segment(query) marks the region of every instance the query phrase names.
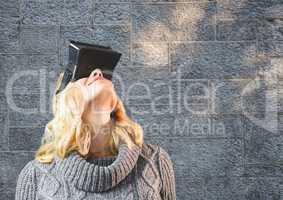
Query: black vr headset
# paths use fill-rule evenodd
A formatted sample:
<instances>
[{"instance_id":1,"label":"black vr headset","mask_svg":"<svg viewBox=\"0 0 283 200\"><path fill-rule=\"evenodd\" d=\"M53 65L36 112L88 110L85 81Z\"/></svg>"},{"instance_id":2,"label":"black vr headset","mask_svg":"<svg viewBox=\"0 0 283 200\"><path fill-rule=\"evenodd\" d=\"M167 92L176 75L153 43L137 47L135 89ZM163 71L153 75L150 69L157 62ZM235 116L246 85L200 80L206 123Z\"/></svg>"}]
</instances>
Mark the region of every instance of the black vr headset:
<instances>
[{"instance_id":1,"label":"black vr headset","mask_svg":"<svg viewBox=\"0 0 283 200\"><path fill-rule=\"evenodd\" d=\"M112 50L112 48L108 46L104 46L95 44L90 44L72 40L68 40L70 41L69 46L69 60L67 65L64 70L62 80L58 88L55 93L56 95L60 92L66 87L69 82L75 81L81 78L88 77L92 71L96 68L100 68L102 72L104 77L112 81L112 75L117 64L122 54L116 51Z\"/></svg>"}]
</instances>

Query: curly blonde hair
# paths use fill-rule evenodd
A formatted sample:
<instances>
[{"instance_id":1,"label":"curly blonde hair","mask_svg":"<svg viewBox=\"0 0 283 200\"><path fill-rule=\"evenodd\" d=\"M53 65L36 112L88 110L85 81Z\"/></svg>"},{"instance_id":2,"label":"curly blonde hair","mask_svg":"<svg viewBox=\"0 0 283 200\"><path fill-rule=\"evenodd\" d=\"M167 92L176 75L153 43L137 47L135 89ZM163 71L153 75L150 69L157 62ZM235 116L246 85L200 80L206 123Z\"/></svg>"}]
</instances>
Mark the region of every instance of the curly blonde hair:
<instances>
[{"instance_id":1,"label":"curly blonde hair","mask_svg":"<svg viewBox=\"0 0 283 200\"><path fill-rule=\"evenodd\" d=\"M52 110L54 117L46 125L44 134L42 138L40 147L36 150L35 159L43 163L51 163L56 155L61 158L65 157L72 151L78 151L82 156L87 157L89 153L91 139L93 132L90 125L85 122L78 114L83 112L84 107L83 104L83 98L80 89L72 84L68 84L59 94L54 93L52 101ZM111 128L111 136L108 142L112 154L117 154L120 143L126 143L131 148L133 144L137 145L141 147L143 142L143 131L142 127L127 116L124 106L120 98L117 95L117 103L111 116L115 120ZM57 79L55 91L60 87L63 75L62 71Z\"/></svg>"}]
</instances>

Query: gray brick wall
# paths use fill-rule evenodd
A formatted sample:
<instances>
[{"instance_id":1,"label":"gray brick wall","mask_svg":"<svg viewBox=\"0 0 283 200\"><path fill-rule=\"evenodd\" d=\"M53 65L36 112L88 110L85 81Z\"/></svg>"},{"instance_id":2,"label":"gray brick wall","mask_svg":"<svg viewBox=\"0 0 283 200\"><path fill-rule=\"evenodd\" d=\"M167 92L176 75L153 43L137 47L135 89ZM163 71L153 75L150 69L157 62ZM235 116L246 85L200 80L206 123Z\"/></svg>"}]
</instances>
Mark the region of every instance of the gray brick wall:
<instances>
[{"instance_id":1,"label":"gray brick wall","mask_svg":"<svg viewBox=\"0 0 283 200\"><path fill-rule=\"evenodd\" d=\"M20 169L31 159L40 142L45 125L51 118L51 99L56 77L67 61L68 54L67 49L68 39L72 39L108 45L124 54L117 67L117 75L113 80L117 91L126 105L129 115L144 127L145 141L161 145L168 151L174 164L177 184L177 195L179 200L196 199L283 200L283 151L282 118L283 26L283 0L204 0L200 1L186 0L180 1L120 0L72 0L68 1L42 0L3 0L0 4L0 168L0 199L14 199L16 180Z\"/></svg>"}]
</instances>

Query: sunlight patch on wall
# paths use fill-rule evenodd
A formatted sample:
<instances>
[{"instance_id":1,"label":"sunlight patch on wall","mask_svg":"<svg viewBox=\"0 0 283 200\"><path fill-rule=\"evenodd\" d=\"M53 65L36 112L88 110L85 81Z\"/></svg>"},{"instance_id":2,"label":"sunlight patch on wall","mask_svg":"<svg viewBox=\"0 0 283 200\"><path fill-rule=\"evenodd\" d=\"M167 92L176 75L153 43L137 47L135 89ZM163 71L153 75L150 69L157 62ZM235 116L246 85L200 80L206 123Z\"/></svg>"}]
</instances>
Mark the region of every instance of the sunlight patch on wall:
<instances>
[{"instance_id":1,"label":"sunlight patch on wall","mask_svg":"<svg viewBox=\"0 0 283 200\"><path fill-rule=\"evenodd\" d=\"M145 65L149 67L156 66L166 66L169 64L168 55L168 47L167 43L137 43L133 45L134 53L134 64L137 65Z\"/></svg>"}]
</instances>

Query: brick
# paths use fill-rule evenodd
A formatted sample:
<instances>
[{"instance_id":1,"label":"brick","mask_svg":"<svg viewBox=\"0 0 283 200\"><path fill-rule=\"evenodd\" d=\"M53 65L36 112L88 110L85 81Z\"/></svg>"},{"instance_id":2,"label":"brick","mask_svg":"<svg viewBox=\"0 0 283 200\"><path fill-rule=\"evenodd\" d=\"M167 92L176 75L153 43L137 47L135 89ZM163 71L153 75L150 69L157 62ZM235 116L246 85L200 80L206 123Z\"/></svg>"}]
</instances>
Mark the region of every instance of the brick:
<instances>
[{"instance_id":1,"label":"brick","mask_svg":"<svg viewBox=\"0 0 283 200\"><path fill-rule=\"evenodd\" d=\"M180 113L189 113L187 112L194 114L207 114L211 113L211 102L212 98L211 91L210 81L205 79L183 79L176 77L178 78L172 79L169 80L173 82L170 85L172 89L172 93L173 101L177 104L178 108L177 112Z\"/></svg>"},{"instance_id":2,"label":"brick","mask_svg":"<svg viewBox=\"0 0 283 200\"><path fill-rule=\"evenodd\" d=\"M250 163L269 164L280 162L282 161L282 153L283 149L281 144L283 139L282 135L280 133L268 131L268 127L269 128L267 123L255 124L255 122L247 118L243 118L243 130L245 134L245 157L246 163ZM272 127L272 128L276 127L276 124ZM277 123L277 121L273 122Z\"/></svg>"},{"instance_id":3,"label":"brick","mask_svg":"<svg viewBox=\"0 0 283 200\"><path fill-rule=\"evenodd\" d=\"M19 29L17 25L12 25L12 23L10 22L8 22L2 25L0 23L0 53L19 53L20 51L20 42L19 44L20 33Z\"/></svg>"},{"instance_id":4,"label":"brick","mask_svg":"<svg viewBox=\"0 0 283 200\"><path fill-rule=\"evenodd\" d=\"M280 165L273 164L275 165L266 164L262 163L264 164L249 164L245 165L245 169L244 174L245 176L254 177L282 177L283 175L283 166L279 164Z\"/></svg>"},{"instance_id":5,"label":"brick","mask_svg":"<svg viewBox=\"0 0 283 200\"><path fill-rule=\"evenodd\" d=\"M264 40L263 40L259 40L261 41L258 41L258 51L262 54L266 55L267 57L272 56L283 56L283 41Z\"/></svg>"},{"instance_id":6,"label":"brick","mask_svg":"<svg viewBox=\"0 0 283 200\"><path fill-rule=\"evenodd\" d=\"M242 18L256 18L263 17L265 14L265 8L270 6L272 5L272 1L263 1L253 0L249 1L241 0L234 1L230 0L218 0L217 5L217 18L231 19Z\"/></svg>"},{"instance_id":7,"label":"brick","mask_svg":"<svg viewBox=\"0 0 283 200\"><path fill-rule=\"evenodd\" d=\"M217 33L216 38L217 40L226 41L236 41L251 40L255 40L257 39L256 34L257 36L257 25L258 25L256 20L241 20L237 19L239 20L217 20Z\"/></svg>"},{"instance_id":8,"label":"brick","mask_svg":"<svg viewBox=\"0 0 283 200\"><path fill-rule=\"evenodd\" d=\"M282 178L278 177L263 177L265 178L260 177L256 177L254 178L249 178L243 179L247 189L245 192L246 199L257 199L261 200L270 199L280 199L282 196L283 187Z\"/></svg>"},{"instance_id":9,"label":"brick","mask_svg":"<svg viewBox=\"0 0 283 200\"><path fill-rule=\"evenodd\" d=\"M21 4L21 8L23 20L23 24L36 25L42 24L49 25L83 25L81 24L92 25L92 0L83 0L79 2L74 0L68 1L59 1L55 2L50 0L46 1L24 0Z\"/></svg>"},{"instance_id":10,"label":"brick","mask_svg":"<svg viewBox=\"0 0 283 200\"><path fill-rule=\"evenodd\" d=\"M212 117L211 123L212 125L212 132L211 136L219 137L236 138L241 138L243 137L242 124L242 118L240 114L227 114L229 115L213 116Z\"/></svg>"},{"instance_id":11,"label":"brick","mask_svg":"<svg viewBox=\"0 0 283 200\"><path fill-rule=\"evenodd\" d=\"M164 43L134 43L133 46L133 65L138 66L150 67L155 68L159 67L160 68L165 68L169 69L169 59L168 44Z\"/></svg>"},{"instance_id":12,"label":"brick","mask_svg":"<svg viewBox=\"0 0 283 200\"><path fill-rule=\"evenodd\" d=\"M28 128L20 127L16 127L14 128L10 128L9 131L9 145L10 143L9 149L13 151L15 150L20 151L36 151L39 146L40 146L41 138L44 132L44 128L46 127L38 127Z\"/></svg>"},{"instance_id":13,"label":"brick","mask_svg":"<svg viewBox=\"0 0 283 200\"><path fill-rule=\"evenodd\" d=\"M215 36L215 27L214 16L216 11L216 7L215 2L203 2L201 3L194 3L186 4L188 3L168 4L138 4L134 5L133 10L133 32L134 40L139 42L142 41L169 41L206 40L214 40Z\"/></svg>"},{"instance_id":14,"label":"brick","mask_svg":"<svg viewBox=\"0 0 283 200\"><path fill-rule=\"evenodd\" d=\"M254 116L255 117L264 118L266 112L277 112L277 103L278 93L276 88L268 88L269 82L264 80L259 82L251 79L229 79L221 81L213 81L212 92L213 97L212 100L212 111L218 114L232 114L243 113L246 115Z\"/></svg>"},{"instance_id":15,"label":"brick","mask_svg":"<svg viewBox=\"0 0 283 200\"><path fill-rule=\"evenodd\" d=\"M211 81L212 85L212 112L214 112L218 114L237 114L241 113L241 97L242 97L246 87L247 88L248 88L248 84L253 80L249 79L228 79L226 80L215 80Z\"/></svg>"},{"instance_id":16,"label":"brick","mask_svg":"<svg viewBox=\"0 0 283 200\"><path fill-rule=\"evenodd\" d=\"M128 3L95 3L94 8L94 23L97 24L126 24L130 23L130 4Z\"/></svg>"},{"instance_id":17,"label":"brick","mask_svg":"<svg viewBox=\"0 0 283 200\"><path fill-rule=\"evenodd\" d=\"M174 100L174 93L175 85L172 80L173 77L167 69L162 69L158 68L156 69L152 68L130 67L117 66L113 75L112 81L114 85L116 91L118 95L122 98L124 103L127 104L171 104Z\"/></svg>"},{"instance_id":18,"label":"brick","mask_svg":"<svg viewBox=\"0 0 283 200\"><path fill-rule=\"evenodd\" d=\"M168 116L166 117L151 117L145 120L146 119L136 119L137 121L143 128L145 135L147 138L152 137L174 137L172 129L173 129L172 124L172 122L174 118L172 116ZM159 121L162 119L162 122Z\"/></svg>"},{"instance_id":19,"label":"brick","mask_svg":"<svg viewBox=\"0 0 283 200\"><path fill-rule=\"evenodd\" d=\"M95 25L94 28L94 32L93 39L99 44L107 46L111 46L112 48L113 49L121 53L122 53L122 55L117 65L117 66L121 65L122 66L128 66L128 65L130 61L130 26L126 25L113 25L109 26L105 25Z\"/></svg>"},{"instance_id":20,"label":"brick","mask_svg":"<svg viewBox=\"0 0 283 200\"><path fill-rule=\"evenodd\" d=\"M69 40L76 40L88 43L95 43L95 41L93 38L93 29L90 27L85 25L81 25L79 26L61 26L60 29L60 42L59 40L60 48L59 46L60 52L60 62L62 65L66 65L68 62L68 55L69 51L68 47L69 43Z\"/></svg>"},{"instance_id":21,"label":"brick","mask_svg":"<svg viewBox=\"0 0 283 200\"><path fill-rule=\"evenodd\" d=\"M124 104L124 105L129 113L130 116L136 119L146 119L147 117L154 116L160 116L173 115L173 113L175 113L174 105L150 104Z\"/></svg>"},{"instance_id":22,"label":"brick","mask_svg":"<svg viewBox=\"0 0 283 200\"><path fill-rule=\"evenodd\" d=\"M137 82L146 82L149 80L155 80L153 79L159 80L164 79L164 83L169 82L173 79L176 79L176 76L169 72L169 70L165 68L161 68L143 67L139 67L125 66L117 65L113 74L113 82L114 82L121 85L128 84L129 81L130 83Z\"/></svg>"},{"instance_id":23,"label":"brick","mask_svg":"<svg viewBox=\"0 0 283 200\"><path fill-rule=\"evenodd\" d=\"M0 114L0 151L7 151L8 149L8 143L9 145L8 140L8 113L6 112L1 111Z\"/></svg>"},{"instance_id":24,"label":"brick","mask_svg":"<svg viewBox=\"0 0 283 200\"><path fill-rule=\"evenodd\" d=\"M8 80L9 81L12 81L13 84L10 88L10 83L8 86L8 82L7 83L6 87L6 91L9 93L9 97L11 96L15 93L27 94L28 93L40 93L41 90L46 88L42 88L44 87L43 82L40 81L40 76L48 70L42 69L41 71L37 70L28 70L27 68L27 70L16 72L13 75L16 79L13 81L13 78L12 78ZM11 99L10 98L7 100L9 101Z\"/></svg>"},{"instance_id":25,"label":"brick","mask_svg":"<svg viewBox=\"0 0 283 200\"><path fill-rule=\"evenodd\" d=\"M283 33L282 35L283 29L283 24L281 20L282 19L273 19L271 20L259 20L258 23L257 34L257 38L260 40L283 40Z\"/></svg>"},{"instance_id":26,"label":"brick","mask_svg":"<svg viewBox=\"0 0 283 200\"><path fill-rule=\"evenodd\" d=\"M201 79L244 78L253 77L256 75L258 62L262 62L257 57L256 47L255 43L251 42L217 42L213 43L205 42L199 42L194 43L173 43L170 47L170 55L171 65L175 68L180 69L182 78L189 79Z\"/></svg>"},{"instance_id":27,"label":"brick","mask_svg":"<svg viewBox=\"0 0 283 200\"><path fill-rule=\"evenodd\" d=\"M175 180L180 180L178 181L180 184L181 177L189 177L190 169L191 168L187 165L183 166L184 165L178 165L176 161L171 161L173 162L173 166L175 178ZM173 159L172 156L171 157L170 155L171 159Z\"/></svg>"},{"instance_id":28,"label":"brick","mask_svg":"<svg viewBox=\"0 0 283 200\"><path fill-rule=\"evenodd\" d=\"M9 109L14 110L22 109L24 110L28 110L32 111L33 109L36 113L37 112L40 110L40 107L44 107L47 105L42 105L46 100L41 98L45 98L47 97L42 97L40 94L36 93L27 93L21 94L17 93L13 93L12 96L8 98L9 102L8 103Z\"/></svg>"},{"instance_id":29,"label":"brick","mask_svg":"<svg viewBox=\"0 0 283 200\"><path fill-rule=\"evenodd\" d=\"M156 139L156 141L168 151L171 156L173 161L176 166L184 166L182 167L189 170L189 176L182 176L185 177L202 178L221 177L223 176L228 177L233 176L240 177L243 173L243 153L242 149L243 145L240 139L222 139L209 141L205 140L205 141L192 140L188 138L180 137L172 139Z\"/></svg>"},{"instance_id":30,"label":"brick","mask_svg":"<svg viewBox=\"0 0 283 200\"><path fill-rule=\"evenodd\" d=\"M282 64L283 58L279 57L272 57L272 56L268 59L268 62L263 70L262 70L258 73L263 76L264 80L265 81L268 88L280 89L282 87L281 84L280 79L282 79L283 75Z\"/></svg>"},{"instance_id":31,"label":"brick","mask_svg":"<svg viewBox=\"0 0 283 200\"><path fill-rule=\"evenodd\" d=\"M192 174L193 177L214 177L225 176L229 177L234 176L241 176L243 172L243 150L242 152L243 144L240 139L220 139L218 140L214 140L206 142L204 141L196 141L191 144L191 152Z\"/></svg>"},{"instance_id":32,"label":"brick","mask_svg":"<svg viewBox=\"0 0 283 200\"><path fill-rule=\"evenodd\" d=\"M176 167L178 166L182 166L185 168L186 166L189 167L188 170L191 166L191 157L188 155L191 155L191 148L189 144L188 146L188 140L185 139L181 137L178 138L169 140L169 139L166 140L166 144L162 144L162 146L168 153L173 163Z\"/></svg>"},{"instance_id":33,"label":"brick","mask_svg":"<svg viewBox=\"0 0 283 200\"><path fill-rule=\"evenodd\" d=\"M94 28L87 26L62 26L60 32L60 38L61 36L60 45L61 46L60 53L60 63L66 65L68 61L68 49L69 41L67 41L71 39L73 40L77 40L88 43L100 44L101 45L110 46L117 51L122 53L122 56L120 60L117 65L117 67L120 65L128 65L129 61L130 51L130 31L128 26L112 25L113 26L95 25Z\"/></svg>"},{"instance_id":34,"label":"brick","mask_svg":"<svg viewBox=\"0 0 283 200\"><path fill-rule=\"evenodd\" d=\"M244 199L246 200L250 198L246 198L245 193L247 189L245 184L241 178L231 177L227 176L225 177L207 177L205 180L206 196L205 200L206 199L217 200L215 199L232 200Z\"/></svg>"},{"instance_id":35,"label":"brick","mask_svg":"<svg viewBox=\"0 0 283 200\"><path fill-rule=\"evenodd\" d=\"M21 26L21 47L23 52L26 53L31 53L50 54L54 54L58 53L58 45L59 31L59 27L53 26Z\"/></svg>"},{"instance_id":36,"label":"brick","mask_svg":"<svg viewBox=\"0 0 283 200\"><path fill-rule=\"evenodd\" d=\"M143 105L125 105L129 114L130 117L141 125L144 131L144 134L146 138L158 137L174 137L179 136L174 134L173 130L174 126L174 115L171 113L165 111L169 108L168 107L167 105L162 105L154 107L150 105L145 104Z\"/></svg>"},{"instance_id":37,"label":"brick","mask_svg":"<svg viewBox=\"0 0 283 200\"><path fill-rule=\"evenodd\" d=\"M5 112L9 109L7 109L8 105L7 106L7 101L5 93L0 93L0 112Z\"/></svg>"},{"instance_id":38,"label":"brick","mask_svg":"<svg viewBox=\"0 0 283 200\"><path fill-rule=\"evenodd\" d=\"M137 104L148 103L156 105L158 104L169 105L173 103L173 98L174 98L173 94L173 89L174 85L171 85L171 82L164 82L164 80L156 79L154 80L148 80L131 82L127 81L127 85L124 85L125 91L123 94L124 103L127 104Z\"/></svg>"},{"instance_id":39,"label":"brick","mask_svg":"<svg viewBox=\"0 0 283 200\"><path fill-rule=\"evenodd\" d=\"M277 112L271 111L273 112L267 112L263 114L263 117L259 117L245 114L246 115L242 115L245 117L243 121L244 122L243 124L244 128L243 130L245 134L247 132L245 131L250 131L250 129L253 129L259 131L258 134L264 134L264 132L268 133L272 136L278 136L281 130L280 129L280 123L278 118L279 116ZM247 128L246 125L246 124L248 124Z\"/></svg>"},{"instance_id":40,"label":"brick","mask_svg":"<svg viewBox=\"0 0 283 200\"><path fill-rule=\"evenodd\" d=\"M279 113L278 114L278 130L279 132L277 133L282 133L283 131L282 132L283 128L282 130L283 126L283 116L281 112Z\"/></svg>"},{"instance_id":41,"label":"brick","mask_svg":"<svg viewBox=\"0 0 283 200\"><path fill-rule=\"evenodd\" d=\"M0 192L0 197L1 199L10 200L14 200L15 198L15 193L13 192L2 192L1 194Z\"/></svg>"},{"instance_id":42,"label":"brick","mask_svg":"<svg viewBox=\"0 0 283 200\"><path fill-rule=\"evenodd\" d=\"M31 55L23 54L4 54L0 56L0 73L4 75L0 79L0 91L3 92L7 90L12 91L18 93L25 93L32 92L34 93L39 92L41 87L47 90L44 86L44 82L43 80L45 80L47 86L49 84L50 76L49 71L51 71L58 66L58 59L56 55L49 55L29 54ZM12 88L6 88L8 83L12 84ZM39 85L39 79L42 82Z\"/></svg>"},{"instance_id":43,"label":"brick","mask_svg":"<svg viewBox=\"0 0 283 200\"><path fill-rule=\"evenodd\" d=\"M10 128L13 127L34 127L45 126L52 118L51 114L46 113L35 112L35 113L17 112L11 110L9 114L9 119L10 125L9 123Z\"/></svg>"},{"instance_id":44,"label":"brick","mask_svg":"<svg viewBox=\"0 0 283 200\"><path fill-rule=\"evenodd\" d=\"M0 10L1 10L0 17L0 27L4 26L8 24L10 24L17 25L17 24L19 20L20 15L19 6L19 0L12 0L10 1L1 1Z\"/></svg>"},{"instance_id":45,"label":"brick","mask_svg":"<svg viewBox=\"0 0 283 200\"><path fill-rule=\"evenodd\" d=\"M117 95L123 99L124 104L132 105L141 104L148 104L153 106L158 105L170 105L174 103L175 99L174 93L175 85L169 80L165 82L161 79L146 79L148 78L142 79L147 76L142 77L136 73L132 74L137 74L136 80L132 80L136 76L129 76L133 73L130 69L122 71L118 69L114 69L116 70L113 80L114 87ZM148 74L145 71L144 74ZM120 72L121 74L116 75ZM127 80L127 75L129 78ZM138 70L141 71L143 70ZM127 74L128 71L128 75Z\"/></svg>"},{"instance_id":46,"label":"brick","mask_svg":"<svg viewBox=\"0 0 283 200\"><path fill-rule=\"evenodd\" d=\"M206 193L203 179L199 179L195 178L193 179L183 176L182 177L178 177L177 181L176 188L177 199L206 199Z\"/></svg>"},{"instance_id":47,"label":"brick","mask_svg":"<svg viewBox=\"0 0 283 200\"><path fill-rule=\"evenodd\" d=\"M0 182L1 184L0 193L14 193L16 186L17 179L20 172L27 162L33 159L33 153L31 152L0 152Z\"/></svg>"},{"instance_id":48,"label":"brick","mask_svg":"<svg viewBox=\"0 0 283 200\"><path fill-rule=\"evenodd\" d=\"M28 56L20 55L0 55L0 71L2 75L0 79L1 81L0 83L1 87L0 87L2 92L4 92L8 79L11 75L19 70L24 70L24 66L27 66L28 64Z\"/></svg>"},{"instance_id":49,"label":"brick","mask_svg":"<svg viewBox=\"0 0 283 200\"><path fill-rule=\"evenodd\" d=\"M241 178L229 177L222 177L224 178L213 177L212 179L208 179L207 184L205 184L206 189L207 199L230 199L234 200L239 199L246 199L244 200L253 199L261 200L270 199L280 199L281 195L282 187L282 179L278 178L266 177L250 177L252 178L246 177Z\"/></svg>"},{"instance_id":50,"label":"brick","mask_svg":"<svg viewBox=\"0 0 283 200\"><path fill-rule=\"evenodd\" d=\"M282 12L283 14L283 12L282 8L283 10L282 1L281 3L280 0L278 2L274 1L272 2L276 3L280 3L279 2L282 4L275 4L272 6L268 7L265 11L265 18L270 19L279 19L283 17Z\"/></svg>"},{"instance_id":51,"label":"brick","mask_svg":"<svg viewBox=\"0 0 283 200\"><path fill-rule=\"evenodd\" d=\"M57 68L58 62L58 56L56 54L46 55L38 54L40 55L35 54L33 55L28 55L29 57L29 65L35 68L37 67L38 68L45 66L49 67L50 69Z\"/></svg>"},{"instance_id":52,"label":"brick","mask_svg":"<svg viewBox=\"0 0 283 200\"><path fill-rule=\"evenodd\" d=\"M183 114L179 114L181 115L177 115L174 121L174 128L172 132L173 137L174 136L182 136L196 138L205 138L210 137L214 134L212 128L212 122L210 117L205 115L195 115Z\"/></svg>"}]
</instances>

